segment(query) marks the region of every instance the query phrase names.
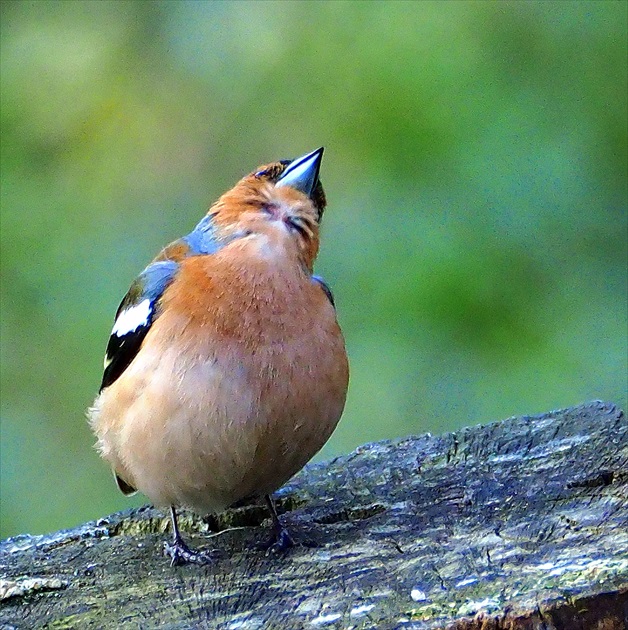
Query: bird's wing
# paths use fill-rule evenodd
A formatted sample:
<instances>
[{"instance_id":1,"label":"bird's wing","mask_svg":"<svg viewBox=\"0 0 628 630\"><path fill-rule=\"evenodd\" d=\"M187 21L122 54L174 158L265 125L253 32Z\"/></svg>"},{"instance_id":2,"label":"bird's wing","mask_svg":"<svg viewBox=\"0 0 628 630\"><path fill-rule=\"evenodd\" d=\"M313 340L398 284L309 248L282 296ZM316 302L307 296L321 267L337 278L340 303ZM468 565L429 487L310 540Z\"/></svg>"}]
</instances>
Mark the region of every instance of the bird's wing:
<instances>
[{"instance_id":1,"label":"bird's wing","mask_svg":"<svg viewBox=\"0 0 628 630\"><path fill-rule=\"evenodd\" d=\"M104 364L104 372L100 391L112 384L126 369L138 352L146 335L152 324L159 315L159 301L164 292L174 278L179 268L179 263L173 260L158 260L150 264L134 281L119 307L107 347ZM114 470L114 477L119 490L127 496L134 494L137 490Z\"/></svg>"},{"instance_id":2,"label":"bird's wing","mask_svg":"<svg viewBox=\"0 0 628 630\"><path fill-rule=\"evenodd\" d=\"M114 324L107 347L104 363L104 372L100 391L110 385L121 375L131 362L141 347L142 342L151 326L159 314L159 301L165 290L175 276L179 267L178 263L172 260L162 260L152 263L143 271L133 283L118 308Z\"/></svg>"},{"instance_id":3,"label":"bird's wing","mask_svg":"<svg viewBox=\"0 0 628 630\"><path fill-rule=\"evenodd\" d=\"M191 233L175 241L163 249L155 259L139 276L133 283L119 306L111 335L107 347L104 364L104 372L100 391L112 384L126 369L140 349L142 342L155 319L159 316L159 300L176 275L180 263L185 257L213 254L227 243L216 240L212 215L206 215L198 224Z\"/></svg>"}]
</instances>

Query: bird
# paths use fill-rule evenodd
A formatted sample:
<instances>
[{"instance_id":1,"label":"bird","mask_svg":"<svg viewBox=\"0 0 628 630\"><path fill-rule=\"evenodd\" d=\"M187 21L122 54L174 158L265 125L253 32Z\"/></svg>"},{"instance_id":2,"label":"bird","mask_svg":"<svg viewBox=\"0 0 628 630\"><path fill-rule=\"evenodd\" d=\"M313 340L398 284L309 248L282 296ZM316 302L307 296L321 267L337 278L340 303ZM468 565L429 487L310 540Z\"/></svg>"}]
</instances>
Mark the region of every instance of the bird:
<instances>
[{"instance_id":1,"label":"bird","mask_svg":"<svg viewBox=\"0 0 628 630\"><path fill-rule=\"evenodd\" d=\"M102 382L98 395L87 413L100 455L111 467L118 487L126 496L141 491L156 507L171 511L172 541L163 545L172 565L207 562L212 554L188 548L178 528L177 509L186 508L202 515L217 513L248 499L264 497L272 520L273 536L269 545L272 550L289 548L295 542L279 518L271 496L321 449L336 427L344 410L349 380L349 367L344 338L337 320L334 298L328 284L312 270L319 250L320 226L327 200L319 177L323 147L296 159L277 161L258 167L221 196L189 234L167 245L135 279L119 306L106 349Z\"/></svg>"}]
</instances>

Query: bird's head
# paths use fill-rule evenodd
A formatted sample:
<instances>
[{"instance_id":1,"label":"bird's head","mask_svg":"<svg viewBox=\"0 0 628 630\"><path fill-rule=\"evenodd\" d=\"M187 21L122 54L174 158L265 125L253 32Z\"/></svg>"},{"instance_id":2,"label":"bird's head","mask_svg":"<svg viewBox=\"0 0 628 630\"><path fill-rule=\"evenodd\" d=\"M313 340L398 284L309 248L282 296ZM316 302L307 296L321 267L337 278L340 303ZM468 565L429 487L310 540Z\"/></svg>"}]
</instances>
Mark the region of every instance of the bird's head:
<instances>
[{"instance_id":1,"label":"bird's head","mask_svg":"<svg viewBox=\"0 0 628 630\"><path fill-rule=\"evenodd\" d=\"M271 245L290 249L295 252L303 264L311 271L319 246L319 227L326 203L325 195L319 179L319 173L323 152L323 147L294 160L285 160L261 166L252 173L246 176L220 198L209 210L213 222L224 236L241 233L265 236Z\"/></svg>"}]
</instances>

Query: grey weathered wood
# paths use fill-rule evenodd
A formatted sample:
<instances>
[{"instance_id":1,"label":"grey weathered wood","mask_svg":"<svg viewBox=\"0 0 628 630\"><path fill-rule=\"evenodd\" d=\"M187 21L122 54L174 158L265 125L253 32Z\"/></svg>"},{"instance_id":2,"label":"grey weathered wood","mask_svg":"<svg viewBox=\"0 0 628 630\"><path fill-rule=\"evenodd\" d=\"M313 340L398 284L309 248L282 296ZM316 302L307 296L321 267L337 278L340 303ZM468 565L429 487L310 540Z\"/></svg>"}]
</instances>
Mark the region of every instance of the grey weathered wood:
<instances>
[{"instance_id":1,"label":"grey weathered wood","mask_svg":"<svg viewBox=\"0 0 628 630\"><path fill-rule=\"evenodd\" d=\"M308 468L278 493L280 509L297 540L305 544L283 555L268 556L253 547L268 535L267 515L262 505L249 505L203 520L187 515L182 522L191 544L222 550L213 565L172 568L160 552L169 525L166 517L150 507L122 512L78 528L45 536L19 536L0 543L0 627L103 628L441 628L513 628L616 629L628 627L628 426L624 414L612 404L597 402L533 417L514 418L437 437L427 435L363 446L348 456ZM212 528L227 530L209 540L204 532Z\"/></svg>"}]
</instances>

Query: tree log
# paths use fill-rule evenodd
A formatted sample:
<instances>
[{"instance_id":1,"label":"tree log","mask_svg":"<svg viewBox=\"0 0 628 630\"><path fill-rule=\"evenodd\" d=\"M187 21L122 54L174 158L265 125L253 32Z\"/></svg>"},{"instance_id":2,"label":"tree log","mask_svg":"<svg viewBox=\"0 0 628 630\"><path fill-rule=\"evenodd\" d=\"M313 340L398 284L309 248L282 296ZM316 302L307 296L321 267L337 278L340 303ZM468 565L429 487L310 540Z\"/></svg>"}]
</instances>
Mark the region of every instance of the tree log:
<instances>
[{"instance_id":1,"label":"tree log","mask_svg":"<svg viewBox=\"0 0 628 630\"><path fill-rule=\"evenodd\" d=\"M617 630L628 627L628 424L622 411L611 403L593 402L570 409L472 427L437 437L426 435L365 445L347 456L307 467L276 494L279 510L298 545L285 553L267 555L256 547L268 536L270 520L261 501L240 506L220 515L200 518L184 512L180 523L187 541L198 548L221 550L212 564L171 567L161 550L169 529L168 516L150 507L124 511L74 529L43 536L20 535L0 542L0 628L185 628L266 629L404 628Z\"/></svg>"}]
</instances>

